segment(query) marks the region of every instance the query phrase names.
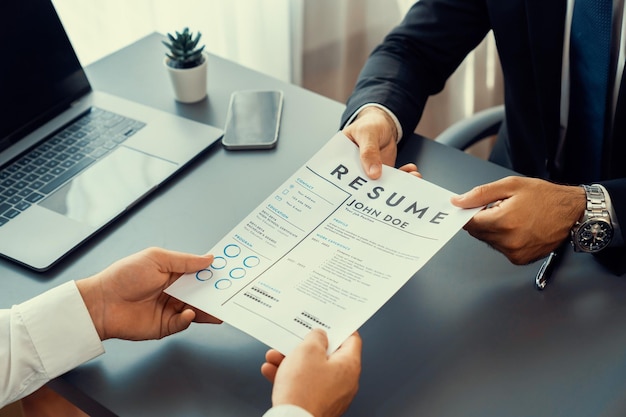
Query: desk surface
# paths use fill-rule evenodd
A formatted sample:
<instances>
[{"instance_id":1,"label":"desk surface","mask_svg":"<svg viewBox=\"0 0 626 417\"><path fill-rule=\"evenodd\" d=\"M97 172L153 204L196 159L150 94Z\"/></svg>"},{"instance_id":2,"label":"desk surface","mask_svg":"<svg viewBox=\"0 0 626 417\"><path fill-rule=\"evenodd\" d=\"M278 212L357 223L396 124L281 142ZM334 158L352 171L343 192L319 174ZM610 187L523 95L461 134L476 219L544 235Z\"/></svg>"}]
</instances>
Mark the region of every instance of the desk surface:
<instances>
[{"instance_id":1,"label":"desk surface","mask_svg":"<svg viewBox=\"0 0 626 417\"><path fill-rule=\"evenodd\" d=\"M381 309L361 329L364 345L361 388L347 416L481 416L568 416L622 416L626 414L626 325L626 279L608 273L588 255L569 253L544 292L532 288L538 264L517 268L486 245L460 232ZM39 274L0 259L0 305L9 306L68 280L90 275L118 259L151 245L198 253L206 251L325 143L336 131L343 105L211 55L209 62L209 99L193 105L175 103L162 63L161 36L155 33L87 68L94 87L216 126L223 126L231 91L250 88L276 88L285 91L285 104L278 148L270 151L229 152L217 146L151 197L52 270ZM219 326L193 325L189 330L161 341L133 342L112 340L105 342L106 354L57 379L51 385L94 416L260 416L269 407L271 387L258 372L267 347L226 324ZM504 169L416 136L399 155L399 162L416 161L426 178L456 192L510 174Z\"/></svg>"}]
</instances>

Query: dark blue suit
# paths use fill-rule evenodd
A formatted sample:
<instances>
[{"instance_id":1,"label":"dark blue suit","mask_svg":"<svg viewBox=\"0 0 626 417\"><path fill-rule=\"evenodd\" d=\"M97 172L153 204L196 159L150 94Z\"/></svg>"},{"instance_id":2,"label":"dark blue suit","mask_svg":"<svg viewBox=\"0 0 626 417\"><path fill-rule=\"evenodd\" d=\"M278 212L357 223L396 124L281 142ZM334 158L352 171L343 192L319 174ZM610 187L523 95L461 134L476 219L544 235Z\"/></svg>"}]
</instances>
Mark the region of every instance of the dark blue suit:
<instances>
[{"instance_id":1,"label":"dark blue suit","mask_svg":"<svg viewBox=\"0 0 626 417\"><path fill-rule=\"evenodd\" d=\"M428 97L442 90L446 81L470 51L475 48L489 31L493 30L501 62L504 80L506 119L499 134L491 160L525 175L567 182L568 172L557 173L554 164L559 135L562 60L567 0L420 0L410 9L402 23L391 32L380 46L375 49L361 72L354 92L348 100L342 123L362 105L369 102L379 103L387 107L398 117L406 137L414 131ZM618 102L613 133L605 139L602 181L595 181L604 185L609 192L620 224L626 226L626 114L624 81Z\"/></svg>"}]
</instances>

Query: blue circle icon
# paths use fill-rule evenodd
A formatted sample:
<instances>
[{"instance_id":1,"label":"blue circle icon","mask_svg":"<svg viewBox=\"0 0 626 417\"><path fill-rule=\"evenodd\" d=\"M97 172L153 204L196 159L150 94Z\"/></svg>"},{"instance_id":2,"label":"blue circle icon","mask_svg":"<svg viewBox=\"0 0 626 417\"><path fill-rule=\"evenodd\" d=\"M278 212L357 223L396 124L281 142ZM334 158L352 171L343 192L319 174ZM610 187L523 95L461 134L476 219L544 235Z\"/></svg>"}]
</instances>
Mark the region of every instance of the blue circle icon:
<instances>
[{"instance_id":1,"label":"blue circle icon","mask_svg":"<svg viewBox=\"0 0 626 417\"><path fill-rule=\"evenodd\" d=\"M225 258L218 256L219 257L215 257L213 263L211 264L211 268L218 270L223 269L227 264L227 262Z\"/></svg>"},{"instance_id":2,"label":"blue circle icon","mask_svg":"<svg viewBox=\"0 0 626 417\"><path fill-rule=\"evenodd\" d=\"M224 249L224 255L230 258L232 258L236 257L241 253L241 249L238 245L234 244L228 244Z\"/></svg>"},{"instance_id":3,"label":"blue circle icon","mask_svg":"<svg viewBox=\"0 0 626 417\"><path fill-rule=\"evenodd\" d=\"M260 259L256 256L249 256L245 258L243 262L243 265L248 268L252 268L258 266L260 262Z\"/></svg>"},{"instance_id":4,"label":"blue circle icon","mask_svg":"<svg viewBox=\"0 0 626 417\"><path fill-rule=\"evenodd\" d=\"M206 281L212 278L213 277L213 273L211 270L207 269L202 269L196 273L196 279L200 281Z\"/></svg>"},{"instance_id":5,"label":"blue circle icon","mask_svg":"<svg viewBox=\"0 0 626 417\"><path fill-rule=\"evenodd\" d=\"M246 271L242 268L238 267L231 270L229 274L231 278L236 279L240 279L244 277L246 273Z\"/></svg>"},{"instance_id":6,"label":"blue circle icon","mask_svg":"<svg viewBox=\"0 0 626 417\"><path fill-rule=\"evenodd\" d=\"M220 290L224 290L228 288L232 285L232 282L228 279L221 279L217 281L216 281L214 285L216 289Z\"/></svg>"}]
</instances>

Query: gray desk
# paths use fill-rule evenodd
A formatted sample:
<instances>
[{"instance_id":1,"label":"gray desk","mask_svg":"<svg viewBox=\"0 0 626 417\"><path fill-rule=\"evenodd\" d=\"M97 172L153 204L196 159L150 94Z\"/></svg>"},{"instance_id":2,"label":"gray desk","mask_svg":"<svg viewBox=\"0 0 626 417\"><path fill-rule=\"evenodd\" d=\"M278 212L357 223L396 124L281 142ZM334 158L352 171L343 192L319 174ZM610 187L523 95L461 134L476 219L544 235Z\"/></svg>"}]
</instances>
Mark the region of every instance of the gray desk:
<instances>
[{"instance_id":1,"label":"gray desk","mask_svg":"<svg viewBox=\"0 0 626 417\"><path fill-rule=\"evenodd\" d=\"M589 256L569 252L545 292L537 292L532 285L538 264L517 268L491 249L461 232L360 329L364 342L362 386L347 416L495 417L532 416L626 416L626 279L608 273ZM88 67L89 76L96 87L197 120L223 127L231 91L248 88L277 88L285 91L285 106L279 144L274 151L230 153L218 147L205 155L180 176L52 270L41 275L0 260L0 305L9 306L68 280L92 274L117 259L151 245L198 253L207 250L308 158L336 131L343 105L213 56L209 60L209 100L191 106L174 103L161 61L163 51L156 33ZM94 416L259 416L269 407L271 388L258 371L267 347L226 324L214 327L195 325L182 333L160 341L139 342L105 341L106 354L54 381L51 385ZM401 162L417 159L421 172L432 181L458 192L509 174L506 170L416 136L400 156Z\"/></svg>"}]
</instances>

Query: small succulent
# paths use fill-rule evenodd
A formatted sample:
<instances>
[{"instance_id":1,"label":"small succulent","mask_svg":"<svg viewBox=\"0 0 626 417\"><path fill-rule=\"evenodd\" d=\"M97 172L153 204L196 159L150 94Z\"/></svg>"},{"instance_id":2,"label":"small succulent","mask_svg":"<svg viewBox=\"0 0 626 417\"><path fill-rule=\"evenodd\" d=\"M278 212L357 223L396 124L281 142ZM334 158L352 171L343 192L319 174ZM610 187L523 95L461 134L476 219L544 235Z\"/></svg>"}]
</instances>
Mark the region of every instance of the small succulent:
<instances>
[{"instance_id":1,"label":"small succulent","mask_svg":"<svg viewBox=\"0 0 626 417\"><path fill-rule=\"evenodd\" d=\"M168 65L174 68L182 69L185 68L192 68L199 65L203 62L203 57L202 52L205 46L203 45L198 48L197 46L201 37L199 30L194 38L192 31L191 33L187 27L181 32L175 31L176 36L175 37L168 32L167 36L170 42L162 41L163 44L168 48L170 53L166 53L166 55L169 59Z\"/></svg>"}]
</instances>

